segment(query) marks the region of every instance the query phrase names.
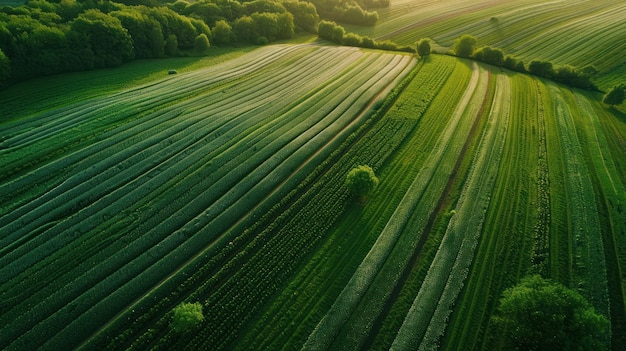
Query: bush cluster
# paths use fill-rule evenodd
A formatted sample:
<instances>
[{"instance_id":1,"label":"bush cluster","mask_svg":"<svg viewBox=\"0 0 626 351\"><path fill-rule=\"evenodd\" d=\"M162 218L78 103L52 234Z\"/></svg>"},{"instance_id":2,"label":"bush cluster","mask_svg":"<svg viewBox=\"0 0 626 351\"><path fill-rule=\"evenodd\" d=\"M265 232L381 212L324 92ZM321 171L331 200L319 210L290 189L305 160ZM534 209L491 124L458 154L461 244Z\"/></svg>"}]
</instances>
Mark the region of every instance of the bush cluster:
<instances>
[{"instance_id":1,"label":"bush cluster","mask_svg":"<svg viewBox=\"0 0 626 351\"><path fill-rule=\"evenodd\" d=\"M389 6L389 0L364 0L358 1L350 0L346 1L342 0L307 0L314 4L322 18L334 21L351 24L365 26L371 26L375 25L379 18L377 11L369 11L368 8L381 7Z\"/></svg>"},{"instance_id":2,"label":"bush cluster","mask_svg":"<svg viewBox=\"0 0 626 351\"><path fill-rule=\"evenodd\" d=\"M521 60L513 56L505 54L502 49L485 46L479 48L475 48L477 41L475 37L468 35L464 35L457 39L453 47L453 54L460 57L470 58L490 64L519 72L526 73L556 81L573 87L591 90L599 90L591 81L591 76L596 70L592 67L586 67L580 70L570 65L564 65L555 67L550 61L533 60L527 65Z\"/></svg>"},{"instance_id":3,"label":"bush cluster","mask_svg":"<svg viewBox=\"0 0 626 351\"><path fill-rule=\"evenodd\" d=\"M369 37L360 35L353 33L347 33L343 27L332 21L321 20L318 26L318 34L320 38L325 39L337 44L342 45L366 48L394 51L415 52L414 48L407 46L400 46L388 40L384 41L376 41Z\"/></svg>"}]
</instances>

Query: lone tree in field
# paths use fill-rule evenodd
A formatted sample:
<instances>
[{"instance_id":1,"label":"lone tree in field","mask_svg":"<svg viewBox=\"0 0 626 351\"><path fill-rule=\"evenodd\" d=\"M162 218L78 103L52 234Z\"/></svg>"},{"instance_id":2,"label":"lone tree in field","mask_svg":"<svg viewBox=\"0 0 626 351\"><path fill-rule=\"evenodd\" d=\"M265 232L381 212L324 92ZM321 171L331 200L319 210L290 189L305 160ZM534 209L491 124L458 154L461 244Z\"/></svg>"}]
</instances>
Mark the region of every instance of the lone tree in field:
<instances>
[{"instance_id":1,"label":"lone tree in field","mask_svg":"<svg viewBox=\"0 0 626 351\"><path fill-rule=\"evenodd\" d=\"M605 317L596 313L591 305L579 293L564 286L544 279L539 274L524 278L517 286L504 291L501 301L496 313L492 318L494 334L503 336L505 343L502 348L508 350L605 350L609 347L610 333L610 323Z\"/></svg>"},{"instance_id":2,"label":"lone tree in field","mask_svg":"<svg viewBox=\"0 0 626 351\"><path fill-rule=\"evenodd\" d=\"M619 105L623 103L626 98L626 93L624 85L612 86L611 90L604 95L603 102L608 105L613 106Z\"/></svg>"},{"instance_id":3,"label":"lone tree in field","mask_svg":"<svg viewBox=\"0 0 626 351\"><path fill-rule=\"evenodd\" d=\"M351 194L356 197L359 201L363 202L370 193L375 189L380 180L376 177L372 168L366 165L361 165L348 172L346 179L346 184L350 190Z\"/></svg>"},{"instance_id":4,"label":"lone tree in field","mask_svg":"<svg viewBox=\"0 0 626 351\"><path fill-rule=\"evenodd\" d=\"M476 43L477 43L477 39L471 35L465 34L458 38L454 44L453 49L455 54L460 57L467 58L471 57L474 52Z\"/></svg>"},{"instance_id":5,"label":"lone tree in field","mask_svg":"<svg viewBox=\"0 0 626 351\"><path fill-rule=\"evenodd\" d=\"M417 42L417 51L420 57L425 57L429 55L430 55L431 51L430 39L426 38L422 39Z\"/></svg>"},{"instance_id":6,"label":"lone tree in field","mask_svg":"<svg viewBox=\"0 0 626 351\"><path fill-rule=\"evenodd\" d=\"M181 333L190 330L197 325L203 321L204 317L202 311L202 305L198 302L194 303L183 303L174 308L174 315L170 327L176 332Z\"/></svg>"}]
</instances>

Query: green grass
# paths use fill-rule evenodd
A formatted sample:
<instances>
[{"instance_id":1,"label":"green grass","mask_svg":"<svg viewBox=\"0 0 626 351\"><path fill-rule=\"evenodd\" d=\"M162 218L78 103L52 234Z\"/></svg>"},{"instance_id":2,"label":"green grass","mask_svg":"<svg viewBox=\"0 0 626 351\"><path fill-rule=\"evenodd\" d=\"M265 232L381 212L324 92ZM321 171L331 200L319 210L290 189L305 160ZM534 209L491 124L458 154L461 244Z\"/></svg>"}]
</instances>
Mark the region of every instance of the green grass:
<instances>
[{"instance_id":1,"label":"green grass","mask_svg":"<svg viewBox=\"0 0 626 351\"><path fill-rule=\"evenodd\" d=\"M503 2L486 1L394 1L389 8L379 10L382 19L373 27L346 26L348 30L379 39L390 39L402 45L412 45L421 38L431 38L435 41L434 48L440 51L448 50L457 38L464 34L469 34L478 38L477 47L485 45L501 48L504 52L518 57L527 63L533 60L547 60L558 66L567 64L581 68L591 64L601 72L592 79L603 90L609 89L615 81L619 79L624 61L622 54L626 40L626 25L623 20L626 7L623 2L615 0L564 3L555 1L520 0Z\"/></svg>"},{"instance_id":2,"label":"green grass","mask_svg":"<svg viewBox=\"0 0 626 351\"><path fill-rule=\"evenodd\" d=\"M191 57L143 60L136 60L116 68L100 69L91 71L70 73L39 78L16 84L2 91L0 95L0 104L4 107L0 112L0 125L10 121L22 119L31 115L82 101L86 99L107 95L152 82L168 78L168 70L175 69L180 73L189 72L231 60L254 49L254 46L244 48L212 48L208 56L202 57ZM23 101L31 102L25 105Z\"/></svg>"}]
</instances>

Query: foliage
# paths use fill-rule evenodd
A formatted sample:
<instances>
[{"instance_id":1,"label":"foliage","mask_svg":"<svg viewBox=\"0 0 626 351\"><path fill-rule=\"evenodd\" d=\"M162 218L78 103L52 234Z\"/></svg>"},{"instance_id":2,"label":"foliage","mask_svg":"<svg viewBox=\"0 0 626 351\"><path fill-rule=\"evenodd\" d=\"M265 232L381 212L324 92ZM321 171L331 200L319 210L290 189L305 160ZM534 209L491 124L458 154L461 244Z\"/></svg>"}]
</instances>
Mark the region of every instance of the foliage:
<instances>
[{"instance_id":1,"label":"foliage","mask_svg":"<svg viewBox=\"0 0 626 351\"><path fill-rule=\"evenodd\" d=\"M422 57L425 57L431 54L431 47L430 43L431 39L425 38L418 41L416 46L418 55Z\"/></svg>"},{"instance_id":2,"label":"foliage","mask_svg":"<svg viewBox=\"0 0 626 351\"><path fill-rule=\"evenodd\" d=\"M11 69L9 60L4 53L0 47L0 88L2 87L4 82L6 82L10 76L10 69Z\"/></svg>"},{"instance_id":3,"label":"foliage","mask_svg":"<svg viewBox=\"0 0 626 351\"><path fill-rule=\"evenodd\" d=\"M504 54L502 50L497 48L493 48L488 46L483 47L479 48L473 53L473 57L477 60L490 64L498 66L504 66Z\"/></svg>"},{"instance_id":4,"label":"foliage","mask_svg":"<svg viewBox=\"0 0 626 351\"><path fill-rule=\"evenodd\" d=\"M604 96L602 101L608 105L614 106L622 104L626 98L626 88L623 84L621 85L617 85L612 87Z\"/></svg>"},{"instance_id":5,"label":"foliage","mask_svg":"<svg viewBox=\"0 0 626 351\"><path fill-rule=\"evenodd\" d=\"M198 302L194 303L183 303L179 305L173 309L173 317L170 326L175 332L181 333L189 331L199 324L204 320L204 316L202 310L202 305Z\"/></svg>"},{"instance_id":6,"label":"foliage","mask_svg":"<svg viewBox=\"0 0 626 351\"><path fill-rule=\"evenodd\" d=\"M349 171L346 177L346 184L351 193L359 199L364 199L377 187L379 180L376 176L373 170L370 166L365 165L361 165L356 167Z\"/></svg>"},{"instance_id":7,"label":"foliage","mask_svg":"<svg viewBox=\"0 0 626 351\"><path fill-rule=\"evenodd\" d=\"M243 3L236 0L204 0L195 2L179 1L162 6L159 1L127 1L123 4L116 2L79 2L75 0L50 1L38 0L16 7L5 7L0 10L0 45L10 65L0 77L0 86L38 76L70 71L116 66L136 58L150 58L185 55L198 50L196 39L204 36L213 43L211 28L218 28L216 44L227 45L237 41L254 44L292 38L295 33L295 24L307 31L314 31L319 20L315 7L312 3L291 1L285 4L270 0L260 0Z\"/></svg>"},{"instance_id":8,"label":"foliage","mask_svg":"<svg viewBox=\"0 0 626 351\"><path fill-rule=\"evenodd\" d=\"M212 30L212 38L214 43L218 45L226 45L232 42L234 38L233 31L231 25L227 21L223 20L218 20Z\"/></svg>"},{"instance_id":9,"label":"foliage","mask_svg":"<svg viewBox=\"0 0 626 351\"><path fill-rule=\"evenodd\" d=\"M202 33L203 34L198 35L195 39L194 47L196 52L200 54L203 54L207 52L210 46L210 43L208 38L206 34Z\"/></svg>"},{"instance_id":10,"label":"foliage","mask_svg":"<svg viewBox=\"0 0 626 351\"><path fill-rule=\"evenodd\" d=\"M477 39L473 36L466 34L458 38L455 42L453 46L453 50L457 56L465 58L471 57L474 52L475 48L475 44L477 43Z\"/></svg>"},{"instance_id":11,"label":"foliage","mask_svg":"<svg viewBox=\"0 0 626 351\"><path fill-rule=\"evenodd\" d=\"M293 15L295 25L310 33L315 33L316 27L320 20L316 7L310 2L293 0L289 0L282 3L285 8Z\"/></svg>"},{"instance_id":12,"label":"foliage","mask_svg":"<svg viewBox=\"0 0 626 351\"><path fill-rule=\"evenodd\" d=\"M528 65L527 69L529 73L537 76L544 77L550 79L554 77L554 68L551 62L536 60L532 60Z\"/></svg>"},{"instance_id":13,"label":"foliage","mask_svg":"<svg viewBox=\"0 0 626 351\"><path fill-rule=\"evenodd\" d=\"M610 325L608 320L603 316L596 313L589 303L579 293L560 284L546 280L537 274L522 279L519 284L505 291L502 296L496 314L491 318L494 324L493 331L504 336L506 344L505 348L510 350L604 350L610 333Z\"/></svg>"},{"instance_id":14,"label":"foliage","mask_svg":"<svg viewBox=\"0 0 626 351\"><path fill-rule=\"evenodd\" d=\"M345 29L341 26L334 22L331 21L321 20L318 26L318 35L322 38L336 43L343 44L343 37L345 34Z\"/></svg>"},{"instance_id":15,"label":"foliage","mask_svg":"<svg viewBox=\"0 0 626 351\"><path fill-rule=\"evenodd\" d=\"M364 26L371 26L375 25L379 17L377 12L365 10L357 1L351 0L346 1L338 0L308 0L317 7L317 11L323 19L331 20L349 24Z\"/></svg>"}]
</instances>

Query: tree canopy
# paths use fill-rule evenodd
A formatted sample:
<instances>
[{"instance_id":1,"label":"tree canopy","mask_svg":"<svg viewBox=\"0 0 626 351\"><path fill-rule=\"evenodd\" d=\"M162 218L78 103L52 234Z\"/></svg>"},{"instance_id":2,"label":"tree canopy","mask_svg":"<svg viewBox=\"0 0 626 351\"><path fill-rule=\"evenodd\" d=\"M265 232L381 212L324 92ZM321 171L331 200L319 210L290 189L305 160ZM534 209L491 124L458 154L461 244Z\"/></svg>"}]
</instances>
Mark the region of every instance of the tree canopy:
<instances>
[{"instance_id":1,"label":"tree canopy","mask_svg":"<svg viewBox=\"0 0 626 351\"><path fill-rule=\"evenodd\" d=\"M453 49L456 55L460 57L469 58L474 53L476 42L477 44L477 39L473 36L465 34L460 37L456 40L454 44Z\"/></svg>"},{"instance_id":2,"label":"tree canopy","mask_svg":"<svg viewBox=\"0 0 626 351\"><path fill-rule=\"evenodd\" d=\"M417 43L417 52L419 56L424 57L430 55L431 51L430 39L425 38L420 40Z\"/></svg>"},{"instance_id":3,"label":"tree canopy","mask_svg":"<svg viewBox=\"0 0 626 351\"><path fill-rule=\"evenodd\" d=\"M202 311L202 305L198 302L194 303L183 303L174 308L173 312L174 312L173 318L170 325L173 330L177 332L185 332L191 329L203 321L204 317Z\"/></svg>"},{"instance_id":4,"label":"tree canopy","mask_svg":"<svg viewBox=\"0 0 626 351\"><path fill-rule=\"evenodd\" d=\"M596 313L588 301L577 292L562 285L544 279L538 275L533 275L525 278L516 286L507 290L503 294L496 312L492 317L492 332L504 338L505 345L501 348L508 350L523 350L527 351L552 350L606 350L609 344L610 336L610 324L607 318Z\"/></svg>"},{"instance_id":5,"label":"tree canopy","mask_svg":"<svg viewBox=\"0 0 626 351\"><path fill-rule=\"evenodd\" d=\"M347 174L346 179L346 183L352 195L356 197L360 200L364 200L376 187L378 185L379 181L371 167L366 165L361 165L354 168Z\"/></svg>"},{"instance_id":6,"label":"tree canopy","mask_svg":"<svg viewBox=\"0 0 626 351\"><path fill-rule=\"evenodd\" d=\"M96 1L79 2L75 0L36 0L15 7L7 6L0 8L0 87L19 81L43 75L105 67L117 66L136 58L151 58L194 54L199 55L207 53L213 39L210 27L217 29L216 40L220 46L238 42L259 43L292 38L295 33L295 21L305 30L314 31L319 19L314 5L291 0L288 4L273 0L257 0L245 2L234 0L202 0L191 2L180 0L170 3L153 0L138 1L134 0ZM295 14L289 13L288 6Z\"/></svg>"}]
</instances>

